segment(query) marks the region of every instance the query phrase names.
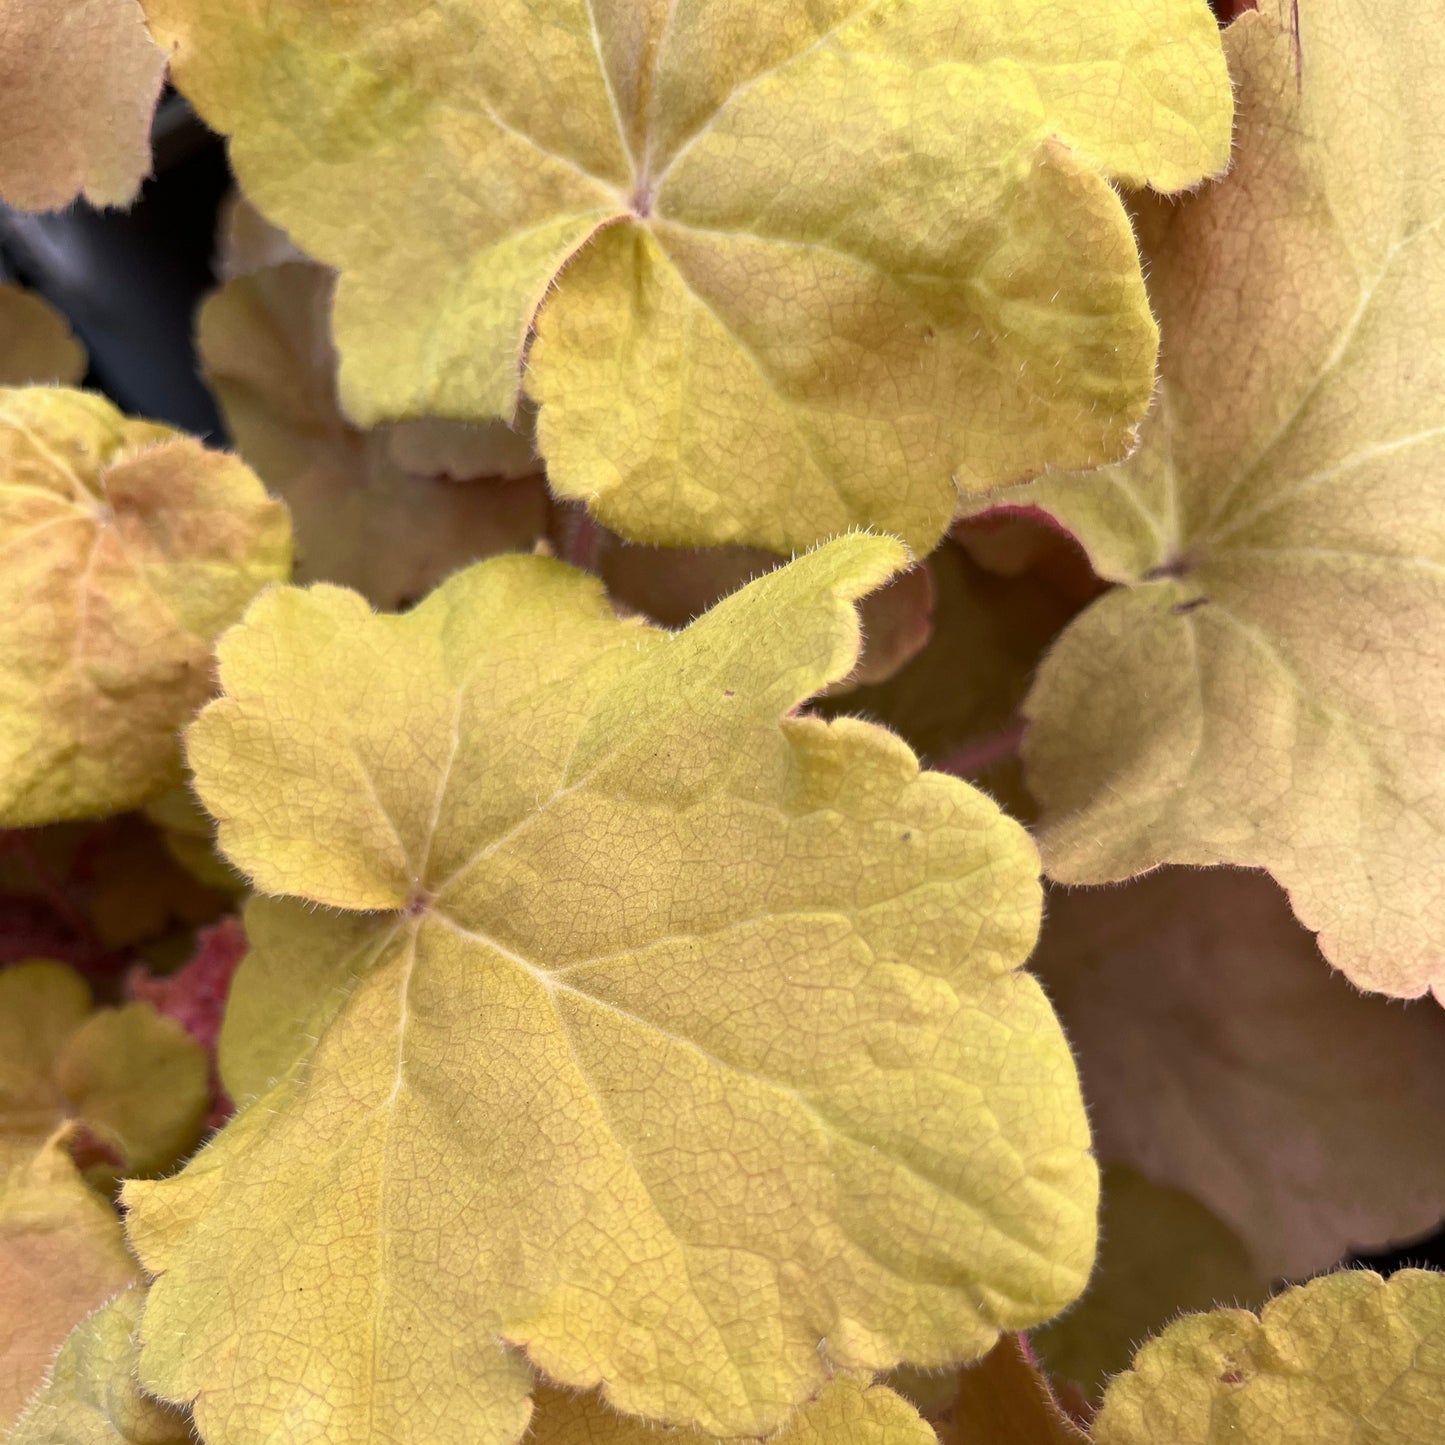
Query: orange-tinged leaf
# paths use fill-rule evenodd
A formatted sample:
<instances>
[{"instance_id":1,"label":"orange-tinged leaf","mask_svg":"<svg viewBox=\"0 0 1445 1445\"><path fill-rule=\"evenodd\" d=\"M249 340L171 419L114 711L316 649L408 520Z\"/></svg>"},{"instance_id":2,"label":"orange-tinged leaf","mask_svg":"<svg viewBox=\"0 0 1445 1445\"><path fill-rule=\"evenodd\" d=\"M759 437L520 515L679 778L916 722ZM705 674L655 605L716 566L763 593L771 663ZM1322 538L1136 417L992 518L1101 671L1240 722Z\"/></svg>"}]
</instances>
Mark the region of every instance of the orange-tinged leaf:
<instances>
[{"instance_id":1,"label":"orange-tinged leaf","mask_svg":"<svg viewBox=\"0 0 1445 1445\"><path fill-rule=\"evenodd\" d=\"M60 4L43 4L30 0L0 0L0 200L22 210L45 211L61 208L81 196L96 206L129 205L150 169L150 125L165 74L166 58L147 32L145 17L137 0L66 0Z\"/></svg>"},{"instance_id":2,"label":"orange-tinged leaf","mask_svg":"<svg viewBox=\"0 0 1445 1445\"><path fill-rule=\"evenodd\" d=\"M1069 883L1116 881L1166 862L1263 866L1278 878L1328 958L1363 988L1413 997L1445 979L1445 452L1445 103L1435 78L1445 66L1445 18L1435 5L1361 6L1353 0L1264 0L1227 31L1242 104L1235 168L1227 180L1170 208L1143 206L1141 224L1164 341L1161 391L1138 454L1116 469L1037 483L1012 499L1047 508L1082 539L1099 572L1120 585L1085 613L1053 648L1030 697L1025 755L1030 785L1046 808L1041 843L1050 876Z\"/></svg>"},{"instance_id":3,"label":"orange-tinged leaf","mask_svg":"<svg viewBox=\"0 0 1445 1445\"><path fill-rule=\"evenodd\" d=\"M139 1278L139 1270L126 1249L119 1220L111 1206L84 1182L69 1153L69 1135L73 1127L68 1125L37 1148L0 1140L0 1431L14 1422L31 1393L39 1386L54 1355L72 1327L117 1292Z\"/></svg>"},{"instance_id":4,"label":"orange-tinged leaf","mask_svg":"<svg viewBox=\"0 0 1445 1445\"><path fill-rule=\"evenodd\" d=\"M290 571L290 533L285 511L241 463L155 424L125 419L101 398L73 391L35 388L0 391L0 814L2 826L22 826L125 810L179 779L178 729L211 691L210 643L218 631L235 619L258 589Z\"/></svg>"},{"instance_id":5,"label":"orange-tinged leaf","mask_svg":"<svg viewBox=\"0 0 1445 1445\"><path fill-rule=\"evenodd\" d=\"M724 1435L769 1433L837 1367L874 1370L904 1358L932 1366L985 1352L999 1331L1047 1318L1082 1288L1092 1259L1096 1178L1068 1047L1036 983L1018 970L1038 927L1035 856L1026 835L966 784L920 770L904 744L870 725L795 716L796 706L853 668L860 643L854 601L907 563L896 541L854 533L758 579L677 635L616 618L597 581L543 557L497 557L453 577L408 614L375 616L355 594L327 587L270 591L220 643L222 695L190 729L187 753L225 851L269 893L246 913L251 951L235 980L221 1042L221 1070L241 1112L174 1180L127 1188L129 1234L156 1280L145 1312L142 1381L169 1399L191 1401L208 1445L289 1440L303 1428L341 1445L404 1429L441 1445L515 1440L527 1425L528 1360L558 1383L602 1389L619 1409Z\"/></svg>"},{"instance_id":6,"label":"orange-tinged leaf","mask_svg":"<svg viewBox=\"0 0 1445 1445\"><path fill-rule=\"evenodd\" d=\"M33 383L54 382L64 384L78 384L87 369L86 352L71 332L67 319L39 295L8 283L0 283L0 386L15 386Z\"/></svg>"},{"instance_id":7,"label":"orange-tinged leaf","mask_svg":"<svg viewBox=\"0 0 1445 1445\"><path fill-rule=\"evenodd\" d=\"M752 544L785 554L852 526L878 524L926 552L949 523L958 497L1057 465L1088 466L1126 453L1152 384L1156 340L1128 222L1110 180L1184 189L1227 164L1231 97L1214 20L1203 0L828 0L807 6L742 0L454 0L404 11L381 0L337 6L324 0L144 0L154 29L173 50L175 80L213 125L234 137L232 156L246 192L306 250L341 271L335 317L345 409L363 423L432 415L464 420L515 414L524 389L542 405L538 431L554 488L630 539L671 545Z\"/></svg>"},{"instance_id":8,"label":"orange-tinged leaf","mask_svg":"<svg viewBox=\"0 0 1445 1445\"><path fill-rule=\"evenodd\" d=\"M1013 816L1029 821L1036 809L1022 782L1017 746L1022 729L1018 711L1044 650L1080 606L1069 588L1060 588L1046 571L1024 570L1013 576L998 576L980 566L958 541L948 540L928 560L936 594L930 639L903 667L883 681L861 686L825 704L824 711L860 715L894 728L929 764L965 777L998 799Z\"/></svg>"},{"instance_id":9,"label":"orange-tinged leaf","mask_svg":"<svg viewBox=\"0 0 1445 1445\"><path fill-rule=\"evenodd\" d=\"M899 732L921 755L936 765L1014 721L1034 670L1046 647L1075 610L1071 601L1038 576L998 577L980 567L956 542L949 541L929 559L935 589L934 624L929 641L899 672L879 685L865 686L840 701L839 708L873 717Z\"/></svg>"}]
</instances>

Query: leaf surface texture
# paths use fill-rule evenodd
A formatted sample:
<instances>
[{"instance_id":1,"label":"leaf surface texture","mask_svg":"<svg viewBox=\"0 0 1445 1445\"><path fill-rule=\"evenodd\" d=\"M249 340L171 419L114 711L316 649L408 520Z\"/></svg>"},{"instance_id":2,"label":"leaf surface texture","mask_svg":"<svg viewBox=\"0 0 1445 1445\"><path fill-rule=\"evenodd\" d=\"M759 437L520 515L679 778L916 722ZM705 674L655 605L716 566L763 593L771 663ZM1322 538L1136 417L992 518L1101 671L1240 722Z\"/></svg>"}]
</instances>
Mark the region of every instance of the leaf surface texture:
<instances>
[{"instance_id":1,"label":"leaf surface texture","mask_svg":"<svg viewBox=\"0 0 1445 1445\"><path fill-rule=\"evenodd\" d=\"M0 391L0 825L16 827L125 810L179 780L177 731L211 692L211 644L217 632L237 619L257 589L290 573L291 543L286 512L241 463L154 423L125 419L104 399L80 392L38 387Z\"/></svg>"},{"instance_id":2,"label":"leaf surface texture","mask_svg":"<svg viewBox=\"0 0 1445 1445\"><path fill-rule=\"evenodd\" d=\"M797 705L852 669L860 647L855 601L907 561L897 542L855 533L756 580L677 635L615 618L595 580L542 557L499 557L458 574L404 616L373 616L357 595L327 586L267 592L220 645L222 696L189 731L188 754L226 853L274 898L254 902L221 1042L222 1077L243 1111L175 1180L128 1187L130 1237L157 1279L145 1314L142 1380L168 1399L191 1400L208 1445L293 1439L300 1422L338 1445L404 1429L440 1442L513 1441L527 1425L530 1363L627 1411L724 1435L767 1433L823 1383L829 1369L954 1361L1056 1311L1082 1288L1092 1258L1096 1178L1071 1058L1041 991L1018 967L1035 939L1039 901L1033 845L983 797L956 780L922 772L904 744L867 724L796 716Z\"/></svg>"},{"instance_id":3,"label":"leaf surface texture","mask_svg":"<svg viewBox=\"0 0 1445 1445\"><path fill-rule=\"evenodd\" d=\"M7 1440L7 1445L191 1445L195 1437L184 1413L144 1395L137 1382L138 1343L135 1337L145 1293L139 1285L127 1288L75 1327L64 1343L42 1386Z\"/></svg>"},{"instance_id":4,"label":"leaf surface texture","mask_svg":"<svg viewBox=\"0 0 1445 1445\"><path fill-rule=\"evenodd\" d=\"M1165 342L1161 387L1138 454L1113 470L1037 483L1014 499L1048 509L1083 540L1099 572L1121 584L1072 626L1046 661L1026 708L1033 722L1024 746L1030 782L1046 809L1042 845L1049 874L1065 882L1116 881L1164 862L1264 866L1281 881L1330 960L1364 988L1413 997L1440 982L1445 921L1445 375L1445 103L1433 78L1445 63L1445 22L1436 6L1359 7L1346 0L1300 0L1297 45L1289 0L1265 0L1227 32L1242 104L1236 167L1225 182L1171 208L1144 206L1140 220Z\"/></svg>"},{"instance_id":5,"label":"leaf surface texture","mask_svg":"<svg viewBox=\"0 0 1445 1445\"><path fill-rule=\"evenodd\" d=\"M1152 384L1156 339L1128 223L1110 180L1179 190L1226 165L1232 100L1215 25L1204 0L825 0L808 6L736 0L457 0L399 11L387 0L336 6L321 0L145 0L179 84L213 125L234 137L232 155L246 192L306 250L341 271L336 307L343 405L362 423L431 415L467 420L515 413L523 388L541 404L540 439L553 487L632 540L677 545L747 543L785 554L854 525L878 525L928 551L966 493L1032 476L1046 465L1089 466L1126 453Z\"/></svg>"},{"instance_id":6,"label":"leaf surface texture","mask_svg":"<svg viewBox=\"0 0 1445 1445\"><path fill-rule=\"evenodd\" d=\"M150 128L166 72L166 57L148 33L145 16L137 0L66 0L61 4L37 4L30 0L0 0L0 200L21 210L54 211L81 197L98 207L129 205L150 170Z\"/></svg>"},{"instance_id":7,"label":"leaf surface texture","mask_svg":"<svg viewBox=\"0 0 1445 1445\"><path fill-rule=\"evenodd\" d=\"M1092 1433L1096 1445L1396 1445L1433 1440L1445 1415L1445 1276L1406 1269L1385 1280L1367 1271L1343 1271L1287 1291L1266 1305L1258 1317L1237 1309L1185 1317L1140 1351L1131 1370L1111 1383Z\"/></svg>"}]
</instances>

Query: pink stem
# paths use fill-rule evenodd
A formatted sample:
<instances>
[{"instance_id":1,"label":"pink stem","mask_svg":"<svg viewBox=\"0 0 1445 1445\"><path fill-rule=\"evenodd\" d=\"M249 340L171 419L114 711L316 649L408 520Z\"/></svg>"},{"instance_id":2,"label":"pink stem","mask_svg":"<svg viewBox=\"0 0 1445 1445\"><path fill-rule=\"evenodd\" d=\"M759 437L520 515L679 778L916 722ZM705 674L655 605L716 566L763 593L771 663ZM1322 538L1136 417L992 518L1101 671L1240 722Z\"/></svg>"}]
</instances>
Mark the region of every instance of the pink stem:
<instances>
[{"instance_id":1,"label":"pink stem","mask_svg":"<svg viewBox=\"0 0 1445 1445\"><path fill-rule=\"evenodd\" d=\"M934 770L948 773L964 779L973 778L985 770L1017 755L1026 729L1026 720L1017 716L1003 727L990 734L986 734L948 753L931 764Z\"/></svg>"},{"instance_id":2,"label":"pink stem","mask_svg":"<svg viewBox=\"0 0 1445 1445\"><path fill-rule=\"evenodd\" d=\"M574 513L562 550L562 559L584 571L595 573L603 530L583 506Z\"/></svg>"}]
</instances>

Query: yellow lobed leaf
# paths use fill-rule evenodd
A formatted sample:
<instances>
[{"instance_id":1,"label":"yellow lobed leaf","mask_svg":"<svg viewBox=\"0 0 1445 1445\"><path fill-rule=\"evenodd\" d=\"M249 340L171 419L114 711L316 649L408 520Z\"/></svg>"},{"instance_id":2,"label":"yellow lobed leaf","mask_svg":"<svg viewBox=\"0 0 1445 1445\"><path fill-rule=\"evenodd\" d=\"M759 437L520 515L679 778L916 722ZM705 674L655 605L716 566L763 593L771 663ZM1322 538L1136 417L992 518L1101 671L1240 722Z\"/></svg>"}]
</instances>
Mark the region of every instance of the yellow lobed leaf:
<instances>
[{"instance_id":1,"label":"yellow lobed leaf","mask_svg":"<svg viewBox=\"0 0 1445 1445\"><path fill-rule=\"evenodd\" d=\"M0 200L21 210L57 210L81 196L96 206L129 205L150 170L150 125L166 72L166 57L151 38L138 0L66 0L61 4L38 4L31 0L0 0Z\"/></svg>"},{"instance_id":2,"label":"yellow lobed leaf","mask_svg":"<svg viewBox=\"0 0 1445 1445\"><path fill-rule=\"evenodd\" d=\"M553 487L632 540L672 544L746 543L785 553L859 523L881 525L926 552L952 518L957 495L1029 477L1047 465L1088 466L1126 453L1152 384L1156 341L1132 235L1109 179L1177 191L1226 166L1232 101L1215 24L1203 0L826 0L813 6L742 0L454 0L399 13L383 0L336 6L320 0L144 0L155 32L174 50L174 77L211 123L234 137L232 155L246 191L309 252L341 270L336 318L346 410L366 424L404 417L513 415L525 390L542 404L540 436Z\"/></svg>"},{"instance_id":3,"label":"yellow lobed leaf","mask_svg":"<svg viewBox=\"0 0 1445 1445\"><path fill-rule=\"evenodd\" d=\"M238 617L256 590L290 571L290 533L285 511L241 463L159 425L124 418L102 398L65 389L0 390L0 810L0 826L19 826L122 811L178 780L177 730L212 691L210 656L213 636Z\"/></svg>"},{"instance_id":4,"label":"yellow lobed leaf","mask_svg":"<svg viewBox=\"0 0 1445 1445\"><path fill-rule=\"evenodd\" d=\"M900 1445L937 1445L935 1434L906 1400L884 1386L848 1375L836 1375L825 1384L815 1398L801 1405L771 1439L771 1445ZM659 1429L647 1422L613 1412L591 1395L577 1395L541 1385L535 1394L533 1419L528 1434L529 1445L719 1445L715 1438L690 1429Z\"/></svg>"},{"instance_id":5,"label":"yellow lobed leaf","mask_svg":"<svg viewBox=\"0 0 1445 1445\"><path fill-rule=\"evenodd\" d=\"M147 1002L92 1012L90 990L77 973L61 964L37 961L0 969L0 1144L34 1148L68 1120L83 1125L118 1150L131 1173L154 1173L169 1167L196 1142L209 1105L208 1064L204 1050L175 1022L162 1016Z\"/></svg>"},{"instance_id":6,"label":"yellow lobed leaf","mask_svg":"<svg viewBox=\"0 0 1445 1445\"><path fill-rule=\"evenodd\" d=\"M57 1061L56 1080L61 1092L81 1118L104 1134L119 1140L130 1175L144 1175L166 1171L195 1144L209 1107L208 1068L204 1050L178 1023L161 1015L147 1002L133 1002L96 1012L75 1032Z\"/></svg>"},{"instance_id":7,"label":"yellow lobed leaf","mask_svg":"<svg viewBox=\"0 0 1445 1445\"><path fill-rule=\"evenodd\" d=\"M1445 20L1435 6L1360 6L1346 0L1264 0L1227 32L1242 105L1236 167L1226 182L1169 210L1145 208L1141 221L1165 343L1161 391L1138 454L1115 470L1034 484L1013 499L1046 507L1082 538L1100 572L1121 584L1080 619L1051 652L1031 696L1025 753L1031 785L1046 808L1042 845L1048 872L1065 883L1119 880L1167 861L1265 866L1287 887L1299 919L1319 933L1324 954L1362 987L1409 997L1445 982L1445 792L1445 524L1445 231L1445 105L1432 78L1445 64Z\"/></svg>"},{"instance_id":8,"label":"yellow lobed leaf","mask_svg":"<svg viewBox=\"0 0 1445 1445\"><path fill-rule=\"evenodd\" d=\"M1445 1275L1406 1269L1385 1280L1367 1271L1340 1272L1287 1291L1266 1305L1258 1318L1246 1311L1228 1310L1186 1317L1140 1351L1130 1372L1112 1381L1093 1429L1095 1445L1420 1445L1438 1438L1445 1415Z\"/></svg>"},{"instance_id":9,"label":"yellow lobed leaf","mask_svg":"<svg viewBox=\"0 0 1445 1445\"><path fill-rule=\"evenodd\" d=\"M45 382L75 384L81 380L87 368L86 352L73 335L65 317L40 296L15 285L0 283L0 387Z\"/></svg>"},{"instance_id":10,"label":"yellow lobed leaf","mask_svg":"<svg viewBox=\"0 0 1445 1445\"><path fill-rule=\"evenodd\" d=\"M136 1379L138 1348L136 1336L145 1290L137 1285L127 1288L72 1329L44 1381L6 1441L6 1445L190 1445L194 1438L185 1414L143 1394Z\"/></svg>"},{"instance_id":11,"label":"yellow lobed leaf","mask_svg":"<svg viewBox=\"0 0 1445 1445\"><path fill-rule=\"evenodd\" d=\"M38 1148L0 1138L0 1432L10 1425L44 1377L48 1366L70 1329L118 1291L139 1278L139 1270L126 1249L119 1220L109 1204L85 1184L67 1148L73 1126L66 1125Z\"/></svg>"},{"instance_id":12,"label":"yellow lobed leaf","mask_svg":"<svg viewBox=\"0 0 1445 1445\"><path fill-rule=\"evenodd\" d=\"M499 551L529 549L546 530L549 504L540 466L527 436L497 423L477 428L429 420L360 430L342 413L336 394L336 358L331 339L332 272L310 261L296 259L242 270L204 304L199 318L198 345L205 371L239 452L290 508L296 537L298 581L327 580L355 587L377 606L389 609L413 602L457 567ZM254 213L243 204L232 212L233 249L265 253L256 236L235 235L243 225L255 228Z\"/></svg>"},{"instance_id":13,"label":"yellow lobed leaf","mask_svg":"<svg viewBox=\"0 0 1445 1445\"><path fill-rule=\"evenodd\" d=\"M191 728L188 753L226 853L275 898L254 901L221 1044L222 1077L243 1110L174 1180L127 1188L129 1234L157 1280L145 1313L142 1381L167 1398L192 1401L208 1445L292 1440L300 1429L344 1445L401 1429L441 1445L516 1440L528 1422L529 1361L569 1387L598 1386L619 1409L724 1435L773 1431L831 1370L953 1361L986 1351L998 1331L1047 1318L1081 1290L1092 1259L1096 1178L1071 1058L1040 989L1018 969L1037 932L1036 854L1024 833L964 783L921 771L905 745L870 725L795 716L797 705L852 668L860 645L854 601L907 562L897 542L855 533L753 582L677 635L615 618L597 581L544 557L499 557L456 575L407 615L373 616L358 596L331 587L268 592L219 646L224 694Z\"/></svg>"},{"instance_id":14,"label":"yellow lobed leaf","mask_svg":"<svg viewBox=\"0 0 1445 1445\"><path fill-rule=\"evenodd\" d=\"M1180 1314L1224 1305L1254 1308L1270 1296L1270 1279L1254 1262L1240 1237L1189 1193L1155 1183L1127 1166L1106 1165L1102 1171L1099 1257L1087 1293L1068 1312L1029 1335L1038 1357L1051 1373L1080 1387L1088 1397L1097 1399L1108 1378L1128 1368L1138 1342L1148 1339Z\"/></svg>"},{"instance_id":15,"label":"yellow lobed leaf","mask_svg":"<svg viewBox=\"0 0 1445 1445\"><path fill-rule=\"evenodd\" d=\"M681 627L751 579L782 564L785 559L760 549L733 546L702 549L649 547L624 544L610 534L602 534L593 570L604 580L615 606L637 612L667 627ZM934 592L930 559L895 577L859 602L864 645L857 665L849 677L830 687L830 693L849 693L892 676L922 650L931 635Z\"/></svg>"},{"instance_id":16,"label":"yellow lobed leaf","mask_svg":"<svg viewBox=\"0 0 1445 1445\"><path fill-rule=\"evenodd\" d=\"M1076 1048L1101 1159L1133 1165L1156 1181L1185 1189L1217 1213L1247 1244L1263 1276L1300 1276L1331 1266L1352 1249L1377 1249L1431 1232L1445 1212L1445 1161L1438 1146L1445 1107L1445 1014L1432 1000L1410 1005L1362 995L1328 968L1269 877L1245 871L1167 869L1117 889L1054 891L1035 964Z\"/></svg>"}]
</instances>

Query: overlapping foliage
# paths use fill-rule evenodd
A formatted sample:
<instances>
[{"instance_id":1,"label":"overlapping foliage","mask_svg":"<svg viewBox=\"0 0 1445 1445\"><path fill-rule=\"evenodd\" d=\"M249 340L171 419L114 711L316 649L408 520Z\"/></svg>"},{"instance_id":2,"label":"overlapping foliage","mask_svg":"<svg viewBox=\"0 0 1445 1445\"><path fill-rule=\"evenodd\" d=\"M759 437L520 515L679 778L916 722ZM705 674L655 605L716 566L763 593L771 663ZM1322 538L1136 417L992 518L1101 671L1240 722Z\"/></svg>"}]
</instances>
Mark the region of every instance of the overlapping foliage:
<instances>
[{"instance_id":1,"label":"overlapping foliage","mask_svg":"<svg viewBox=\"0 0 1445 1445\"><path fill-rule=\"evenodd\" d=\"M1271 3L1240 18L1228 38L1241 93L1238 159L1229 181L1177 207L1139 206L1165 343L1160 386L1137 454L1116 470L1035 484L1016 500L1045 508L1082 539L1100 573L1119 584L1062 636L1028 699L1030 778L1046 808L1042 841L1052 876L1091 884L1126 877L1163 862L1251 864L1274 872L1331 960L1362 987L1412 998L1439 982L1445 929L1445 815L1437 782L1445 773L1445 434L1441 421L1445 395L1445 99L1421 78L1445 62L1445 23L1435 7L1314 0L1292 30L1290 7Z\"/></svg>"},{"instance_id":2,"label":"overlapping foliage","mask_svg":"<svg viewBox=\"0 0 1445 1445\"><path fill-rule=\"evenodd\" d=\"M305 249L341 271L335 311L346 410L366 423L434 414L468 421L515 414L524 389L542 404L540 439L552 486L631 538L677 545L739 541L786 551L858 523L882 526L926 550L950 521L957 493L1017 479L1048 465L1088 465L1124 454L1151 388L1155 338L1126 216L1106 177L1178 190L1222 169L1228 156L1229 87L1212 21L1200 0L1150 0L1128 5L832 0L820 6L678 3L437 4L398 17L391 5L148 0L147 16L173 57L173 75L207 119L230 135L241 184Z\"/></svg>"},{"instance_id":3,"label":"overlapping foliage","mask_svg":"<svg viewBox=\"0 0 1445 1445\"><path fill-rule=\"evenodd\" d=\"M398 8L371 0L84 0L47 25L45 6L0 0L0 198L31 209L132 197L163 72L229 142L239 186L217 234L218 287L198 314L198 355L239 456L121 413L81 384L87 356L65 319L32 290L0 285L0 995L0 1429L9 1445L512 1445L724 1445L1203 1445L1290 1441L1431 1445L1445 1416L1445 1275L1320 1270L1433 1230L1445 1212L1440 942L1445 748L1438 397L1445 392L1445 111L1430 77L1445 59L1445 17L1406 1L1261 0L1220 31L1203 0L447 0Z\"/></svg>"}]
</instances>

